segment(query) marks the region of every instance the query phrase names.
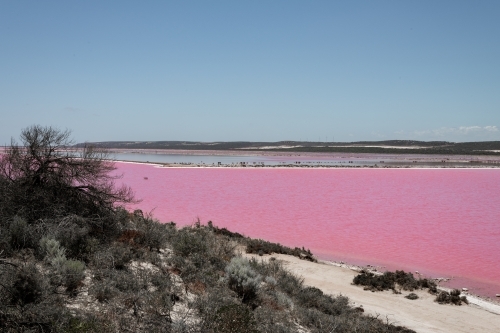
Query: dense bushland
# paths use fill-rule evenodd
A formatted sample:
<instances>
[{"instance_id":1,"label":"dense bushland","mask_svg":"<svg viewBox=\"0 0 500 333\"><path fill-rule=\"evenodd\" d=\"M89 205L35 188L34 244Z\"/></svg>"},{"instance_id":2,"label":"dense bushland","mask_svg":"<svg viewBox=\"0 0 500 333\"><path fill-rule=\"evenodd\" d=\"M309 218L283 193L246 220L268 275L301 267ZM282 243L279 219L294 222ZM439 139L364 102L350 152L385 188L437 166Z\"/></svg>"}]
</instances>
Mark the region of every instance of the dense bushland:
<instances>
[{"instance_id":1,"label":"dense bushland","mask_svg":"<svg viewBox=\"0 0 500 333\"><path fill-rule=\"evenodd\" d=\"M67 149L68 133L34 125L24 130L21 137L24 146L13 145L0 161L0 332L275 332L413 332L370 316L366 316L350 306L347 297L327 295L317 288L304 286L302 280L288 272L278 260L263 261L243 259L236 249L261 244L259 251L283 253L283 248L263 241L254 241L225 229L197 224L179 229L174 223L162 224L140 211L129 212L117 204L134 200L128 188L115 189L110 173L114 167L91 148L78 157ZM307 250L298 250L299 254L313 255Z\"/></svg>"}]
</instances>

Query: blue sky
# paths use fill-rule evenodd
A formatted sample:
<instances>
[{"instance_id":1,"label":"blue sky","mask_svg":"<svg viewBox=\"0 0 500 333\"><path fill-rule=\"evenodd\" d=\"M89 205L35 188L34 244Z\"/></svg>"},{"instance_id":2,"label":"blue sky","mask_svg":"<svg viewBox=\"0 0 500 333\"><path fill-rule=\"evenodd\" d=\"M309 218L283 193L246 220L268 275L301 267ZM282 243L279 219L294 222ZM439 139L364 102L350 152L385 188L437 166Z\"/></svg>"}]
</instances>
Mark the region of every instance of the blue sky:
<instances>
[{"instance_id":1,"label":"blue sky","mask_svg":"<svg viewBox=\"0 0 500 333\"><path fill-rule=\"evenodd\" d=\"M26 126L39 124L71 129L76 141L138 140L261 141L299 140L344 141L402 139L462 141L500 140L500 1L112 1L5 1L0 2L0 144L8 142Z\"/></svg>"}]
</instances>

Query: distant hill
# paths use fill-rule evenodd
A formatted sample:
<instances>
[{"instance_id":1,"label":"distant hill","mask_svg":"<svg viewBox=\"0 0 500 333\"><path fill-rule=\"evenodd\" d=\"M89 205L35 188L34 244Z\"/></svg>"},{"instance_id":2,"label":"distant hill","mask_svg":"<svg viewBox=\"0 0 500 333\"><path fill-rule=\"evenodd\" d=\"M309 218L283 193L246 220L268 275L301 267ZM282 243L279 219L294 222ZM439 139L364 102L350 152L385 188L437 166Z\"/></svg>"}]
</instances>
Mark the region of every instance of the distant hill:
<instances>
[{"instance_id":1,"label":"distant hill","mask_svg":"<svg viewBox=\"0 0 500 333\"><path fill-rule=\"evenodd\" d=\"M244 141L224 142L171 141L121 141L91 142L90 144L104 148L119 149L150 149L189 150L217 150L272 151L317 152L335 152L399 154L439 154L494 155L500 155L500 141L468 142L424 141L402 140L388 140L384 141L333 142L314 142L292 141L266 142L248 142ZM85 144L80 143L75 146L80 147Z\"/></svg>"}]
</instances>

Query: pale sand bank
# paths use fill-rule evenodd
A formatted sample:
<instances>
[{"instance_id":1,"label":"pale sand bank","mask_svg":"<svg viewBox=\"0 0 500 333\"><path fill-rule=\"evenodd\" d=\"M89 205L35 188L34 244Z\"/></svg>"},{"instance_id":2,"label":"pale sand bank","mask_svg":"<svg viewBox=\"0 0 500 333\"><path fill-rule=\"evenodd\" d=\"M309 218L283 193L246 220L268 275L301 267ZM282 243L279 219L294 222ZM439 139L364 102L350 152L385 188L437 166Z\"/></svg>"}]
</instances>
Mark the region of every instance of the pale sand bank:
<instances>
[{"instance_id":1,"label":"pale sand bank","mask_svg":"<svg viewBox=\"0 0 500 333\"><path fill-rule=\"evenodd\" d=\"M377 292L364 291L362 287L351 285L352 281L357 272L346 267L340 267L324 262L314 263L296 258L292 256L275 254L271 256L267 255L260 257L256 255L243 254L248 257L253 257L259 260L267 260L271 257L281 260L290 271L303 278L306 285L317 287L326 293L336 295L341 294L347 296L355 306L362 306L367 314L377 315L382 319L388 318L391 323L412 329L419 333L450 332L473 332L496 333L500 332L500 306L469 296L471 304L459 306L449 305L441 305L433 301L435 297L424 290L415 292L420 298L416 300L409 300L403 297L410 292L404 292L400 295L393 294L391 291Z\"/></svg>"}]
</instances>

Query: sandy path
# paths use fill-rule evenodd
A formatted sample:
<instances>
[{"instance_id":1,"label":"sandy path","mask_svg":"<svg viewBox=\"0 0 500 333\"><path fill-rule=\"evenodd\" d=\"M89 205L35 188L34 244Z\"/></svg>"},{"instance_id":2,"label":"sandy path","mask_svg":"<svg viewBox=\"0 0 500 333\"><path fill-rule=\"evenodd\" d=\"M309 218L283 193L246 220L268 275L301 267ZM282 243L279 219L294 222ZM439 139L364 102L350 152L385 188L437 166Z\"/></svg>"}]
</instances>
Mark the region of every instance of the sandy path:
<instances>
[{"instance_id":1,"label":"sandy path","mask_svg":"<svg viewBox=\"0 0 500 333\"><path fill-rule=\"evenodd\" d=\"M319 288L328 294L342 294L348 297L357 306L362 306L367 314L378 315L383 319L387 318L392 323L410 328L420 333L435 332L469 332L496 333L500 332L500 314L496 314L472 304L459 306L447 305L441 305L433 301L434 297L426 291L416 291L420 299L414 300L409 300L403 297L409 292L404 292L400 295L396 295L389 291L376 293L367 291L351 284L353 278L357 273L351 269L339 267L323 263L313 263L290 256L273 254L273 257L283 261L290 271L304 278L305 284ZM268 260L270 256L255 257L259 259ZM245 254L249 257L253 256Z\"/></svg>"}]
</instances>

